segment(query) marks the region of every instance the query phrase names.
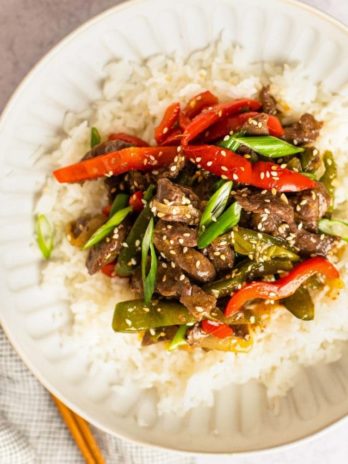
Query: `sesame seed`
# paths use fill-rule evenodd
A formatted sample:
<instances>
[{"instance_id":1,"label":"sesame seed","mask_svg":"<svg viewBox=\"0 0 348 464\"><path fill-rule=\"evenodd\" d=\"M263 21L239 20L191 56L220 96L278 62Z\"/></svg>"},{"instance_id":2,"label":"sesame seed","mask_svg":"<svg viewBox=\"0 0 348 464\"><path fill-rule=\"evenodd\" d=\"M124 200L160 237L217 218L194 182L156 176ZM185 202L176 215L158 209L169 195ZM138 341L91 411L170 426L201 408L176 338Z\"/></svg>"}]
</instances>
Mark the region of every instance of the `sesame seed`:
<instances>
[{"instance_id":1,"label":"sesame seed","mask_svg":"<svg viewBox=\"0 0 348 464\"><path fill-rule=\"evenodd\" d=\"M209 167L214 163L212 161L208 161L207 164L208 168Z\"/></svg>"},{"instance_id":2,"label":"sesame seed","mask_svg":"<svg viewBox=\"0 0 348 464\"><path fill-rule=\"evenodd\" d=\"M263 172L261 172L260 175L261 180L263 180L265 176L265 173Z\"/></svg>"},{"instance_id":3,"label":"sesame seed","mask_svg":"<svg viewBox=\"0 0 348 464\"><path fill-rule=\"evenodd\" d=\"M122 245L124 248L129 248L128 244L125 242L123 242Z\"/></svg>"},{"instance_id":4,"label":"sesame seed","mask_svg":"<svg viewBox=\"0 0 348 464\"><path fill-rule=\"evenodd\" d=\"M201 263L199 262L201 261L197 261L195 265L197 269L199 268Z\"/></svg>"},{"instance_id":5,"label":"sesame seed","mask_svg":"<svg viewBox=\"0 0 348 464\"><path fill-rule=\"evenodd\" d=\"M274 197L277 193L277 190L274 188L272 188L271 192Z\"/></svg>"},{"instance_id":6,"label":"sesame seed","mask_svg":"<svg viewBox=\"0 0 348 464\"><path fill-rule=\"evenodd\" d=\"M237 174L235 173L234 172L232 176L233 180L236 180L236 182L239 178Z\"/></svg>"},{"instance_id":7,"label":"sesame seed","mask_svg":"<svg viewBox=\"0 0 348 464\"><path fill-rule=\"evenodd\" d=\"M229 169L225 166L221 166L221 170L225 172L229 171L227 170Z\"/></svg>"},{"instance_id":8,"label":"sesame seed","mask_svg":"<svg viewBox=\"0 0 348 464\"><path fill-rule=\"evenodd\" d=\"M183 250L184 255L186 252L187 254L188 248L188 247L184 247Z\"/></svg>"},{"instance_id":9,"label":"sesame seed","mask_svg":"<svg viewBox=\"0 0 348 464\"><path fill-rule=\"evenodd\" d=\"M163 262L162 265L162 267L166 269L168 267L166 263Z\"/></svg>"},{"instance_id":10,"label":"sesame seed","mask_svg":"<svg viewBox=\"0 0 348 464\"><path fill-rule=\"evenodd\" d=\"M223 149L220 153L221 155L225 157L226 155L226 151L224 150Z\"/></svg>"},{"instance_id":11,"label":"sesame seed","mask_svg":"<svg viewBox=\"0 0 348 464\"><path fill-rule=\"evenodd\" d=\"M180 282L181 281L185 280L185 275L183 274L181 274L179 278Z\"/></svg>"},{"instance_id":12,"label":"sesame seed","mask_svg":"<svg viewBox=\"0 0 348 464\"><path fill-rule=\"evenodd\" d=\"M168 127L165 127L163 130L163 134L166 134L168 131Z\"/></svg>"}]
</instances>

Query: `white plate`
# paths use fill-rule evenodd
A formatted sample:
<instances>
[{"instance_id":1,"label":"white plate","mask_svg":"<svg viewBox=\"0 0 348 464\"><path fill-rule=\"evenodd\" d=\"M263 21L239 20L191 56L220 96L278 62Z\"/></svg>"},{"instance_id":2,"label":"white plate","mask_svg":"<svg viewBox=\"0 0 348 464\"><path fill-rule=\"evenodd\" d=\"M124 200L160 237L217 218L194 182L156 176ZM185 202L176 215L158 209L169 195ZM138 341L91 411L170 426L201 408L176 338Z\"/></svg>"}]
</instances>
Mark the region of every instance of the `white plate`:
<instances>
[{"instance_id":1,"label":"white plate","mask_svg":"<svg viewBox=\"0 0 348 464\"><path fill-rule=\"evenodd\" d=\"M267 404L263 388L254 382L241 387L230 387L217 394L214 408L197 408L183 419L171 416L157 417L155 399L147 394L139 395L135 388L125 396L112 391L105 377L96 379L87 373L82 354L74 352L70 346L59 346L58 330L69 322L68 311L57 294L39 286L39 256L33 244L32 211L35 194L40 190L45 174L35 162L41 146L47 144L59 128L66 110L80 111L100 96L99 83L104 65L112 59L125 57L140 60L156 53L169 53L176 50L186 54L215 40L222 32L230 36L231 42L243 45L251 58L280 61L301 61L315 79L322 80L334 91L348 80L348 32L342 25L317 11L296 2L275 0L139 0L110 10L78 29L50 52L21 84L2 116L0 127L0 195L1 321L10 339L22 358L45 386L86 419L105 431L144 443L190 452L248 452L283 445L311 435L344 417L348 411L348 345L342 359L334 364L318 366L304 370L296 386L281 403L278 412L272 411Z\"/></svg>"}]
</instances>

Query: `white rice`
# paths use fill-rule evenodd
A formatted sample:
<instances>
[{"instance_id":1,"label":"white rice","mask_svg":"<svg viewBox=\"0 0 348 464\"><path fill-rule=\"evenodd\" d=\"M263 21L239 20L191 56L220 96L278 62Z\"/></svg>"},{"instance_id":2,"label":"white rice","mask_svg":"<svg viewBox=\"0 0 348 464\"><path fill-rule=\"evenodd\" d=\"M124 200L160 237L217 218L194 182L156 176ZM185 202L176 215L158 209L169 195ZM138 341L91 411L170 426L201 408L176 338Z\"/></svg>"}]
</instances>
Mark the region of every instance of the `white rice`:
<instances>
[{"instance_id":1,"label":"white rice","mask_svg":"<svg viewBox=\"0 0 348 464\"><path fill-rule=\"evenodd\" d=\"M309 365L322 361L329 362L339 358L343 340L348 340L347 288L335 302L322 297L316 301L316 316L314 321L302 323L284 309L276 310L266 330L255 337L254 349L248 354L207 352L197 349L192 352L180 351L168 352L160 344L142 348L137 335L119 334L112 332L111 323L115 302L132 298L124 280L110 279L100 273L89 277L85 267L85 253L72 247L64 237L64 227L67 222L85 213L97 213L107 203L102 181L87 182L82 185L59 185L50 177L37 205L37 211L46 213L57 231L57 242L52 259L43 272L44 284L54 285L66 296L72 315L71 331L62 334L65 343L72 343L86 353L92 373L107 367L114 373L115 385L118 376L144 389L155 387L159 397L159 412L174 411L177 415L201 403L212 404L214 391L230 383L243 383L256 378L266 386L270 397L283 395L293 386L297 372L301 365ZM242 51L220 43L193 55L186 61L178 57L156 57L143 64L130 63L125 61L112 63L106 67L102 98L81 114L67 114L63 123L64 135L58 146L48 152L53 169L79 160L88 149L91 126L96 126L103 136L116 131L130 132L152 142L154 128L167 105L177 100L184 103L193 95L208 88L224 100L240 97L255 97L262 85L269 82L273 93L290 119L304 112L310 112L325 123L316 146L321 150L332 149L339 166L340 184L337 193L338 210L347 215L348 185L348 159L345 150L348 145L348 88L342 90L339 95L328 94L320 85L314 84L300 67L248 64ZM343 278L348 285L347 253L339 265Z\"/></svg>"}]
</instances>

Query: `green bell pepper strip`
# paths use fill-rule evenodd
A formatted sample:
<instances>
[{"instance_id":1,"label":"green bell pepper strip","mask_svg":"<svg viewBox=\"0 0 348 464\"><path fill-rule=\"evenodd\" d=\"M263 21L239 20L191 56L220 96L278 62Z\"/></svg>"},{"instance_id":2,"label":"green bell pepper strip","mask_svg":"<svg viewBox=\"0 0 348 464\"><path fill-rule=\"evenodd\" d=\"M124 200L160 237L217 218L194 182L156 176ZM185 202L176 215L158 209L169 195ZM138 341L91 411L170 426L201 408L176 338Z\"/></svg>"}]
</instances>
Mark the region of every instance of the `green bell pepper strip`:
<instances>
[{"instance_id":1,"label":"green bell pepper strip","mask_svg":"<svg viewBox=\"0 0 348 464\"><path fill-rule=\"evenodd\" d=\"M307 288L301 285L294 294L280 301L296 318L303 320L314 320L315 309L313 301Z\"/></svg>"},{"instance_id":2,"label":"green bell pepper strip","mask_svg":"<svg viewBox=\"0 0 348 464\"><path fill-rule=\"evenodd\" d=\"M243 284L247 281L253 280L259 277L276 274L280 271L290 271L292 268L292 264L290 260L282 259L271 259L273 260L262 262L250 262L252 261L241 263L232 273L231 277L226 279L221 279L207 284L202 288L207 292L218 298L229 296Z\"/></svg>"},{"instance_id":3,"label":"green bell pepper strip","mask_svg":"<svg viewBox=\"0 0 348 464\"><path fill-rule=\"evenodd\" d=\"M219 218L217 221L212 223L199 235L197 245L201 249L207 246L218 237L226 232L233 227L237 225L240 219L241 211L241 207L238 202L234 202Z\"/></svg>"},{"instance_id":4,"label":"green bell pepper strip","mask_svg":"<svg viewBox=\"0 0 348 464\"><path fill-rule=\"evenodd\" d=\"M154 185L150 185L144 194L143 198L147 203L136 219L127 237L126 241L127 247L123 247L118 257L116 267L116 275L123 277L129 277L134 271L138 264L137 260L140 254L141 244L147 227L149 222L152 217L152 214L149 203L153 195L155 187Z\"/></svg>"},{"instance_id":5,"label":"green bell pepper strip","mask_svg":"<svg viewBox=\"0 0 348 464\"><path fill-rule=\"evenodd\" d=\"M267 234L239 227L235 227L230 235L234 250L239 254L248 256L251 260L259 262L271 260L276 258L289 260L294 262L299 260L299 256L291 250L283 240L275 238Z\"/></svg>"},{"instance_id":6,"label":"green bell pepper strip","mask_svg":"<svg viewBox=\"0 0 348 464\"><path fill-rule=\"evenodd\" d=\"M281 139L271 136L242 136L235 134L225 138L218 144L233 151L236 143L246 146L255 152L269 158L278 158L287 156L302 152L304 149L300 147L290 144Z\"/></svg>"},{"instance_id":7,"label":"green bell pepper strip","mask_svg":"<svg viewBox=\"0 0 348 464\"><path fill-rule=\"evenodd\" d=\"M323 162L325 167L325 171L323 175L320 179L320 182L324 184L330 195L331 199L330 205L328 209L329 214L330 212L331 214L334 208L335 192L337 181L337 166L334 158L332 152L326 151L323 156Z\"/></svg>"},{"instance_id":8,"label":"green bell pepper strip","mask_svg":"<svg viewBox=\"0 0 348 464\"><path fill-rule=\"evenodd\" d=\"M339 220L331 219L324 219L326 218L319 220L319 224L318 227L320 231L328 235L339 237L343 240L347 242L348 242L348 222Z\"/></svg>"},{"instance_id":9,"label":"green bell pepper strip","mask_svg":"<svg viewBox=\"0 0 348 464\"><path fill-rule=\"evenodd\" d=\"M127 301L121 302L116 305L114 313L112 326L114 331L119 332L127 332L132 333L153 328L164 327L175 325L184 325L196 322L194 316L189 312L187 308L180 304L172 301L162 300L154 300L147 304L141 299Z\"/></svg>"}]
</instances>

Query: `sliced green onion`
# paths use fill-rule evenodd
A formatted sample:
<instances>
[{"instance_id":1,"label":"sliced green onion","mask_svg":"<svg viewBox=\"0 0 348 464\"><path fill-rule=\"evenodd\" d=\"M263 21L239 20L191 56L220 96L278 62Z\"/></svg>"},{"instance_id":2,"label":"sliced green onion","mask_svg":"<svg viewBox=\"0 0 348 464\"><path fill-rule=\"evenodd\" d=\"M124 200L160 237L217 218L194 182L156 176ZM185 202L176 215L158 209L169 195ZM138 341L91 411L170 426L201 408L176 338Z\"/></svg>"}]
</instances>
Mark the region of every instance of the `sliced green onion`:
<instances>
[{"instance_id":1,"label":"sliced green onion","mask_svg":"<svg viewBox=\"0 0 348 464\"><path fill-rule=\"evenodd\" d=\"M228 149L233 149L235 143L239 143L240 145L244 145L248 147L254 151L266 157L273 158L277 158L291 155L305 151L300 147L292 145L285 141L275 137L271 136L240 136L235 134L227 138L227 137L219 144Z\"/></svg>"},{"instance_id":2,"label":"sliced green onion","mask_svg":"<svg viewBox=\"0 0 348 464\"><path fill-rule=\"evenodd\" d=\"M173 338L168 348L169 351L172 351L182 346L187 344L185 337L187 330L187 326L185 325L181 325L178 329Z\"/></svg>"},{"instance_id":3,"label":"sliced green onion","mask_svg":"<svg viewBox=\"0 0 348 464\"><path fill-rule=\"evenodd\" d=\"M218 237L226 232L233 227L237 225L240 219L241 211L241 207L238 202L234 202L220 217L217 221L210 224L198 238L198 248L204 248L207 246Z\"/></svg>"},{"instance_id":4,"label":"sliced green onion","mask_svg":"<svg viewBox=\"0 0 348 464\"><path fill-rule=\"evenodd\" d=\"M143 200L147 202L151 200L152 199L155 188L156 188L154 184L150 184L144 193L143 198Z\"/></svg>"},{"instance_id":5,"label":"sliced green onion","mask_svg":"<svg viewBox=\"0 0 348 464\"><path fill-rule=\"evenodd\" d=\"M111 206L109 217L111 218L116 212L124 208L125 208L128 203L129 197L129 195L122 193L120 193L116 195L114 200Z\"/></svg>"},{"instance_id":6,"label":"sliced green onion","mask_svg":"<svg viewBox=\"0 0 348 464\"><path fill-rule=\"evenodd\" d=\"M153 243L153 239L154 221L152 217L145 232L144 237L142 243L142 260L141 264L142 276L144 292L144 300L145 304L149 304L155 289L156 280L157 272L157 258L154 247ZM148 255L150 249L150 269L147 275L146 273L147 267Z\"/></svg>"},{"instance_id":7,"label":"sliced green onion","mask_svg":"<svg viewBox=\"0 0 348 464\"><path fill-rule=\"evenodd\" d=\"M132 210L132 207L127 207L118 211L104 224L93 234L84 246L83 249L87 249L97 244L113 231L113 229L121 223Z\"/></svg>"},{"instance_id":8,"label":"sliced green onion","mask_svg":"<svg viewBox=\"0 0 348 464\"><path fill-rule=\"evenodd\" d=\"M200 229L206 226L215 220L221 215L225 208L233 185L232 181L227 181L229 182L224 182L222 186L214 193L208 202L202 214L200 222Z\"/></svg>"},{"instance_id":9,"label":"sliced green onion","mask_svg":"<svg viewBox=\"0 0 348 464\"><path fill-rule=\"evenodd\" d=\"M45 259L49 259L53 250L54 246L54 230L52 226L44 214L41 213L37 215L35 222L35 228L36 240L39 248L42 254Z\"/></svg>"},{"instance_id":10,"label":"sliced green onion","mask_svg":"<svg viewBox=\"0 0 348 464\"><path fill-rule=\"evenodd\" d=\"M91 129L91 135L90 142L91 148L92 148L97 145L100 144L101 140L101 137L99 132L97 128L93 127Z\"/></svg>"},{"instance_id":11,"label":"sliced green onion","mask_svg":"<svg viewBox=\"0 0 348 464\"><path fill-rule=\"evenodd\" d=\"M240 146L240 141L239 143L236 139L236 137L241 137L245 134L242 132L237 132L233 134L234 138L233 140L229 135L225 136L223 140L217 144L228 149L232 151L237 151Z\"/></svg>"},{"instance_id":12,"label":"sliced green onion","mask_svg":"<svg viewBox=\"0 0 348 464\"><path fill-rule=\"evenodd\" d=\"M345 241L348 242L348 222L339 220L321 219L319 222L319 230L325 234L339 237Z\"/></svg>"}]
</instances>

